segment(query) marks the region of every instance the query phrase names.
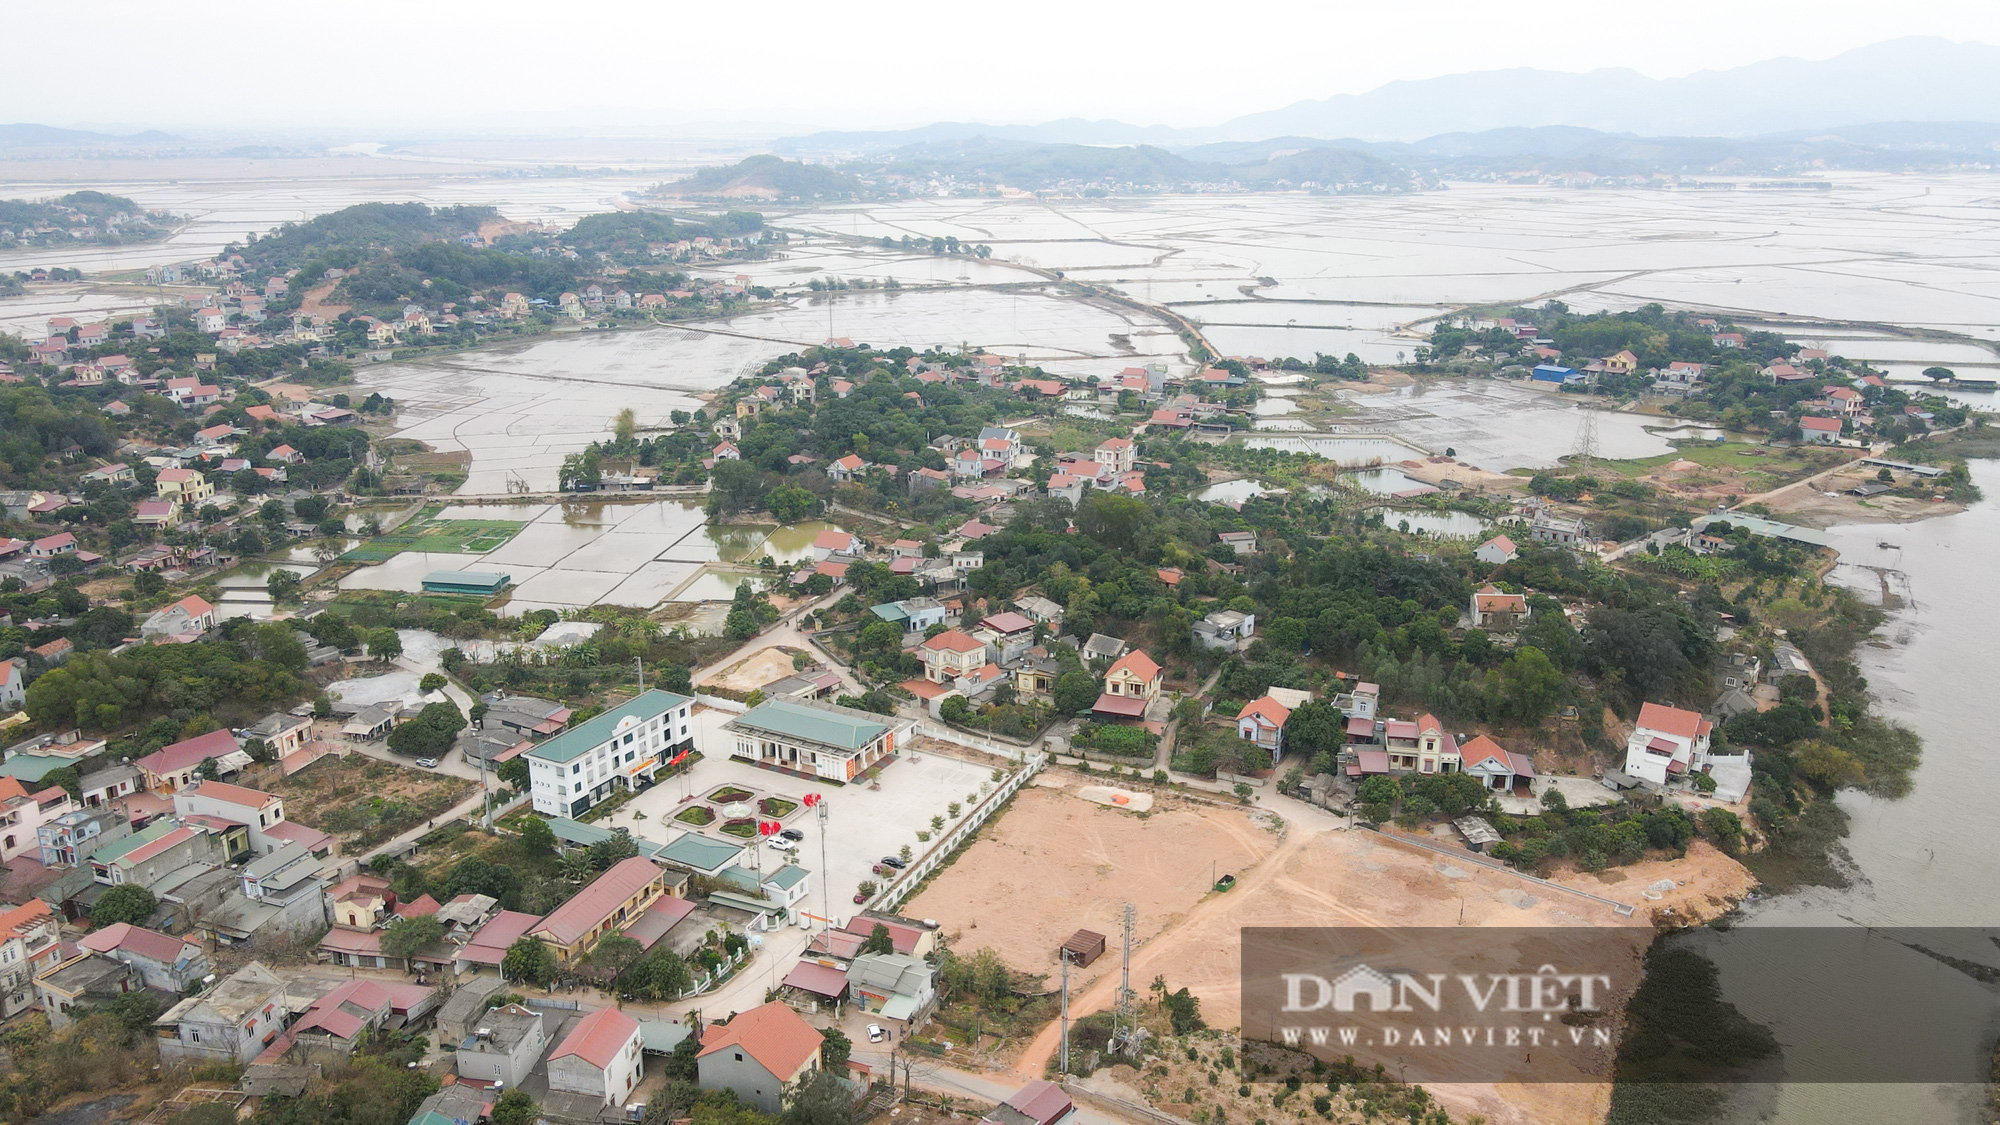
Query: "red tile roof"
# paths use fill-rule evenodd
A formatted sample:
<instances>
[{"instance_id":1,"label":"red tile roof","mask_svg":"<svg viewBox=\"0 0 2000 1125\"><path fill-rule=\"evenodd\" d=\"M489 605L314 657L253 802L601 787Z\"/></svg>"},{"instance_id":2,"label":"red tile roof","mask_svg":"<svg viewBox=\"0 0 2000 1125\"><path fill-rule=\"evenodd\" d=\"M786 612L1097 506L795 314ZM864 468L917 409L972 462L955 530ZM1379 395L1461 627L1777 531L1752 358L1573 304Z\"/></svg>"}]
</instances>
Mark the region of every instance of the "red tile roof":
<instances>
[{"instance_id":1,"label":"red tile roof","mask_svg":"<svg viewBox=\"0 0 2000 1125\"><path fill-rule=\"evenodd\" d=\"M614 1008L601 1008L582 1018L549 1057L550 1061L571 1056L579 1057L601 1070L608 1069L620 1052L639 1032L639 1024L635 1019Z\"/></svg>"},{"instance_id":2,"label":"red tile roof","mask_svg":"<svg viewBox=\"0 0 2000 1125\"><path fill-rule=\"evenodd\" d=\"M648 859L634 856L612 866L545 918L530 931L534 936L546 938L562 946L570 946L587 936L649 883L662 878L661 869Z\"/></svg>"},{"instance_id":3,"label":"red tile roof","mask_svg":"<svg viewBox=\"0 0 2000 1125\"><path fill-rule=\"evenodd\" d=\"M1123 670L1131 673L1142 681L1151 681L1160 675L1160 667L1143 651L1135 650L1118 659L1107 671L1107 677Z\"/></svg>"},{"instance_id":4,"label":"red tile roof","mask_svg":"<svg viewBox=\"0 0 2000 1125\"><path fill-rule=\"evenodd\" d=\"M193 944L182 939L125 923L116 923L87 935L78 941L79 947L90 952L107 953L116 950L148 958L171 966L179 959L182 950Z\"/></svg>"},{"instance_id":5,"label":"red tile roof","mask_svg":"<svg viewBox=\"0 0 2000 1125\"><path fill-rule=\"evenodd\" d=\"M925 641L922 647L927 650L934 651L971 652L985 648L984 644L962 631L951 629Z\"/></svg>"},{"instance_id":6,"label":"red tile roof","mask_svg":"<svg viewBox=\"0 0 2000 1125\"><path fill-rule=\"evenodd\" d=\"M1238 713L1238 720L1248 717L1260 717L1266 720L1273 726L1282 728L1289 718L1290 710L1276 700L1267 695L1258 699L1247 705Z\"/></svg>"},{"instance_id":7,"label":"red tile roof","mask_svg":"<svg viewBox=\"0 0 2000 1125\"><path fill-rule=\"evenodd\" d=\"M138 760L136 764L144 771L157 775L164 775L197 765L206 758L223 756L239 749L237 742L227 729L222 729L171 744Z\"/></svg>"},{"instance_id":8,"label":"red tile roof","mask_svg":"<svg viewBox=\"0 0 2000 1125\"><path fill-rule=\"evenodd\" d=\"M767 1071L782 1080L788 1080L808 1063L821 1046L823 1036L787 1005L775 1001L739 1014L727 1025L710 1027L704 1034L699 1058L730 1047L738 1047Z\"/></svg>"},{"instance_id":9,"label":"red tile roof","mask_svg":"<svg viewBox=\"0 0 2000 1125\"><path fill-rule=\"evenodd\" d=\"M508 947L535 927L542 920L537 916L521 912L500 911L475 933L471 939L459 952L458 958L475 963L496 966L500 964Z\"/></svg>"},{"instance_id":10,"label":"red tile roof","mask_svg":"<svg viewBox=\"0 0 2000 1125\"><path fill-rule=\"evenodd\" d=\"M261 809L279 800L276 796L240 786L217 781L204 781L196 788L189 789L184 792L226 802L250 809ZM230 750L223 753L231 752L236 748L232 738Z\"/></svg>"},{"instance_id":11,"label":"red tile roof","mask_svg":"<svg viewBox=\"0 0 2000 1125\"><path fill-rule=\"evenodd\" d=\"M1648 702L1643 704L1636 723L1637 728L1658 731L1677 737L1690 740L1697 739L1707 726L1698 713L1665 705Z\"/></svg>"},{"instance_id":12,"label":"red tile roof","mask_svg":"<svg viewBox=\"0 0 2000 1125\"><path fill-rule=\"evenodd\" d=\"M1139 697L1102 694L1092 708L1092 712L1131 718L1143 717L1148 701Z\"/></svg>"}]
</instances>

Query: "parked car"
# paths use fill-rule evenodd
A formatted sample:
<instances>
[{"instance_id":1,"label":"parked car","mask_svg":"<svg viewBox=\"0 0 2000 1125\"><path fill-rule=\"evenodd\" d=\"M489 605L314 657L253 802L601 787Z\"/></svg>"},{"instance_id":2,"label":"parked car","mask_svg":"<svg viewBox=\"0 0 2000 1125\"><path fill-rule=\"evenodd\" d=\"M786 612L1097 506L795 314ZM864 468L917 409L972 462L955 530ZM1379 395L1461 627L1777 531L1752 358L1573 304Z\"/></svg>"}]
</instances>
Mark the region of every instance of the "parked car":
<instances>
[{"instance_id":1,"label":"parked car","mask_svg":"<svg viewBox=\"0 0 2000 1125\"><path fill-rule=\"evenodd\" d=\"M799 845L796 841L779 836L770 839L769 844L773 849L783 851L792 851L797 849Z\"/></svg>"},{"instance_id":2,"label":"parked car","mask_svg":"<svg viewBox=\"0 0 2000 1125\"><path fill-rule=\"evenodd\" d=\"M434 769L438 767L439 763L437 759L428 757L417 759L415 764L421 768L430 769Z\"/></svg>"},{"instance_id":3,"label":"parked car","mask_svg":"<svg viewBox=\"0 0 2000 1125\"><path fill-rule=\"evenodd\" d=\"M895 856L886 856L882 858L881 863L892 868L898 869L902 869L907 866L906 862L900 858Z\"/></svg>"},{"instance_id":4,"label":"parked car","mask_svg":"<svg viewBox=\"0 0 2000 1125\"><path fill-rule=\"evenodd\" d=\"M870 896L864 893L858 892L853 897L853 902L857 904L862 904L867 902Z\"/></svg>"},{"instance_id":5,"label":"parked car","mask_svg":"<svg viewBox=\"0 0 2000 1125\"><path fill-rule=\"evenodd\" d=\"M871 872L876 875L885 877L893 875L894 869L879 863L871 867Z\"/></svg>"},{"instance_id":6,"label":"parked car","mask_svg":"<svg viewBox=\"0 0 2000 1125\"><path fill-rule=\"evenodd\" d=\"M878 1024L870 1023L867 1027L868 1042L873 1043L879 1043L885 1040L887 1036L885 1029Z\"/></svg>"},{"instance_id":7,"label":"parked car","mask_svg":"<svg viewBox=\"0 0 2000 1125\"><path fill-rule=\"evenodd\" d=\"M784 839L796 842L803 841L805 835L802 830L795 828L786 828L779 835Z\"/></svg>"}]
</instances>

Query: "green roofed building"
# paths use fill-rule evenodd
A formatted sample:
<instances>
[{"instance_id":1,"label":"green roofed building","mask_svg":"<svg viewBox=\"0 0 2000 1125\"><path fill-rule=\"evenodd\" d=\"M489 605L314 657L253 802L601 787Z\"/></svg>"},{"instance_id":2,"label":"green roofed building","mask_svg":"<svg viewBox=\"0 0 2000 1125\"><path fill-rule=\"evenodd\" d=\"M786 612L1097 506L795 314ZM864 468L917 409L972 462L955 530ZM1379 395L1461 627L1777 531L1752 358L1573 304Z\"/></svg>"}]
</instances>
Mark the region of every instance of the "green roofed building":
<instances>
[{"instance_id":1,"label":"green roofed building","mask_svg":"<svg viewBox=\"0 0 2000 1125\"><path fill-rule=\"evenodd\" d=\"M531 748L524 756L530 767L530 792L533 810L546 817L575 817L609 797L618 788L641 788L651 783L658 769L692 750L691 697L651 689Z\"/></svg>"},{"instance_id":2,"label":"green roofed building","mask_svg":"<svg viewBox=\"0 0 2000 1125\"><path fill-rule=\"evenodd\" d=\"M734 755L757 764L844 783L892 755L899 740L907 737L908 727L887 716L831 704L795 699L767 701L723 725L735 738Z\"/></svg>"},{"instance_id":3,"label":"green roofed building","mask_svg":"<svg viewBox=\"0 0 2000 1125\"><path fill-rule=\"evenodd\" d=\"M422 581L422 591L428 593L489 596L497 594L511 582L510 576L503 573L483 571L435 571L426 575Z\"/></svg>"},{"instance_id":4,"label":"green roofed building","mask_svg":"<svg viewBox=\"0 0 2000 1125\"><path fill-rule=\"evenodd\" d=\"M747 848L703 836L697 833L686 832L660 849L652 856L656 861L705 876L714 877L731 868L745 855Z\"/></svg>"}]
</instances>

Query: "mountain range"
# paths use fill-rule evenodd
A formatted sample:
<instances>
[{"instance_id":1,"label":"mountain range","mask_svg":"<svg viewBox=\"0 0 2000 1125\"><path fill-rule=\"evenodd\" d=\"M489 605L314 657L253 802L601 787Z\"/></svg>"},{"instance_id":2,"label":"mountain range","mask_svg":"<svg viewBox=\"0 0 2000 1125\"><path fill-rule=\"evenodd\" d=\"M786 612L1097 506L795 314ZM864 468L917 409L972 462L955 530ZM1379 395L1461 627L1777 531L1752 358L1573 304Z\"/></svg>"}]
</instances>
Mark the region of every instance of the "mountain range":
<instances>
[{"instance_id":1,"label":"mountain range","mask_svg":"<svg viewBox=\"0 0 2000 1125\"><path fill-rule=\"evenodd\" d=\"M1283 136L1329 140L1402 141L1511 128L1579 127L1603 133L1655 136L1751 137L1889 122L2000 122L2000 47L1921 37L1887 41L1815 61L1787 58L1657 80L1627 69L1602 69L1581 73L1515 68L1392 82L1365 93L1305 101L1202 128L1176 128L1068 118L1037 125L992 126L949 122L896 131L820 133L778 141L777 152L815 153L881 151L908 145L970 140L975 137L1054 144L1149 145L1171 148Z\"/></svg>"}]
</instances>

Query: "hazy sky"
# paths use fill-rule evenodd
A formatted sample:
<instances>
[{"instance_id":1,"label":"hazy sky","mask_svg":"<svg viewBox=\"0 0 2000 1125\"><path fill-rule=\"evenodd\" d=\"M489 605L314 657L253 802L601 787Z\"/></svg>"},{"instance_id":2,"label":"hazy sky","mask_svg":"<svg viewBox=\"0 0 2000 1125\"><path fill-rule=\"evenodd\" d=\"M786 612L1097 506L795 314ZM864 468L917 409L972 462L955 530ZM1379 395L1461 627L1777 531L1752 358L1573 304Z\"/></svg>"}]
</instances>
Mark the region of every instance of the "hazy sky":
<instances>
[{"instance_id":1,"label":"hazy sky","mask_svg":"<svg viewBox=\"0 0 2000 1125\"><path fill-rule=\"evenodd\" d=\"M1523 0L1296 0L1118 3L1089 0L892 0L716 2L348 0L338 3L207 0L195 5L76 0L9 5L7 83L0 118L60 125L358 127L588 123L662 127L715 121L868 128L960 119L1009 124L1078 115L1147 124L1204 125L1303 99L1362 92L1392 80L1515 66L1581 71L1619 65L1661 78L1788 55L1816 59L1885 39L1919 34L2000 44L2000 3L1993 0Z\"/></svg>"}]
</instances>

